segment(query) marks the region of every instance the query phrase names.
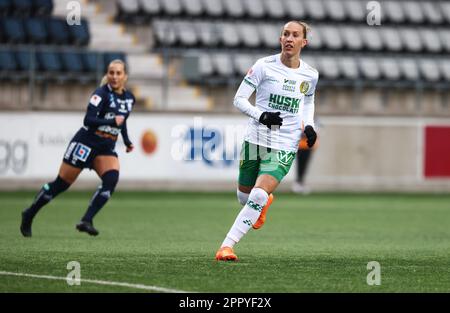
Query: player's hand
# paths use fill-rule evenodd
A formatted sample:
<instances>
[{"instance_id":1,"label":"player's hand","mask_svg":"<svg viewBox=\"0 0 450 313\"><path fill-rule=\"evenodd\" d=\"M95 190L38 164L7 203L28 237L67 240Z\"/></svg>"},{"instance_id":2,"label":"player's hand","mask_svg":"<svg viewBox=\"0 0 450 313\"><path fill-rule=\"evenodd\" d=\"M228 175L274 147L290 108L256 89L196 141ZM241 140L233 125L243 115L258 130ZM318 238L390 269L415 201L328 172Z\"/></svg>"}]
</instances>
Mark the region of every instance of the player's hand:
<instances>
[{"instance_id":1,"label":"player's hand","mask_svg":"<svg viewBox=\"0 0 450 313\"><path fill-rule=\"evenodd\" d=\"M122 125L125 119L125 117L121 115L117 115L116 117L115 115L115 122L117 126L118 126Z\"/></svg>"},{"instance_id":2,"label":"player's hand","mask_svg":"<svg viewBox=\"0 0 450 313\"><path fill-rule=\"evenodd\" d=\"M313 127L309 125L307 125L304 130L304 132L307 138L307 144L310 149L315 143L317 138L317 135Z\"/></svg>"},{"instance_id":3,"label":"player's hand","mask_svg":"<svg viewBox=\"0 0 450 313\"><path fill-rule=\"evenodd\" d=\"M275 126L279 127L282 126L283 119L280 116L280 112L263 112L259 119L259 122L265 125L270 129L273 127L271 126Z\"/></svg>"},{"instance_id":4,"label":"player's hand","mask_svg":"<svg viewBox=\"0 0 450 313\"><path fill-rule=\"evenodd\" d=\"M129 153L133 151L134 149L134 145L132 144L128 145L126 148L126 152Z\"/></svg>"}]
</instances>

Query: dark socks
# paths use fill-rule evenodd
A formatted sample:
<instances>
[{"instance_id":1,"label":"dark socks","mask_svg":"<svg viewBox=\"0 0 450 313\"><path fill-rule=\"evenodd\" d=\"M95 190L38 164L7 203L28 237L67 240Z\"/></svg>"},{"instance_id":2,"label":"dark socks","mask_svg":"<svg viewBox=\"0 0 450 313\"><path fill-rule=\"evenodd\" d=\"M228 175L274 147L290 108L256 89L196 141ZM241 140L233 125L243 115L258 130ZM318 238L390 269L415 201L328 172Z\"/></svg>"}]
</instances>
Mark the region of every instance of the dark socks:
<instances>
[{"instance_id":1,"label":"dark socks","mask_svg":"<svg viewBox=\"0 0 450 313\"><path fill-rule=\"evenodd\" d=\"M66 182L59 176L53 182L45 184L35 198L33 203L25 212L26 216L32 219L39 211L42 207L48 203L59 194L63 192L69 188L70 184Z\"/></svg>"},{"instance_id":2,"label":"dark socks","mask_svg":"<svg viewBox=\"0 0 450 313\"><path fill-rule=\"evenodd\" d=\"M89 206L85 214L82 219L82 221L88 222L92 223L94 217L101 209L106 203L109 199L113 193L118 181L119 177L119 172L116 170L111 170L103 174L102 178L102 183L94 194L92 198Z\"/></svg>"}]
</instances>

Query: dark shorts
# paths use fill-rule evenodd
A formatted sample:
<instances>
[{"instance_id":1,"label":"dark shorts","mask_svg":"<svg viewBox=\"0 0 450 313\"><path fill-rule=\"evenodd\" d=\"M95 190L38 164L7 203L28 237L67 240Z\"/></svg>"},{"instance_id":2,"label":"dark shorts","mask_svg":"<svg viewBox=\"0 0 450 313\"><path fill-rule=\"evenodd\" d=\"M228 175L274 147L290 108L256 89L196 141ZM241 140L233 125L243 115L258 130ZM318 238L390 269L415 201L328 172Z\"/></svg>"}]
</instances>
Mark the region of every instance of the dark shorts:
<instances>
[{"instance_id":1,"label":"dark shorts","mask_svg":"<svg viewBox=\"0 0 450 313\"><path fill-rule=\"evenodd\" d=\"M102 138L89 132L82 127L75 135L70 142L63 157L63 162L81 169L87 168L92 169L94 159L100 155L113 156L117 157L118 156L115 150L115 142L109 139Z\"/></svg>"}]
</instances>

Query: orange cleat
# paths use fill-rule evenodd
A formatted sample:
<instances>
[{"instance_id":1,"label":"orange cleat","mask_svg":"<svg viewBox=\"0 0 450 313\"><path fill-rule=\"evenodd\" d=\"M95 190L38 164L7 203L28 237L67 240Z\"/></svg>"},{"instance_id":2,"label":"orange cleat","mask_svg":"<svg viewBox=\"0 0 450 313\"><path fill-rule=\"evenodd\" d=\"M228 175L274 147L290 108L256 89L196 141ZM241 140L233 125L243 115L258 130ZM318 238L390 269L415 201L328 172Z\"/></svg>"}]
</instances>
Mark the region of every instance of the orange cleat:
<instances>
[{"instance_id":1,"label":"orange cleat","mask_svg":"<svg viewBox=\"0 0 450 313\"><path fill-rule=\"evenodd\" d=\"M215 258L218 261L237 261L238 259L236 255L234 253L232 248L230 247L221 247L217 252Z\"/></svg>"},{"instance_id":2,"label":"orange cleat","mask_svg":"<svg viewBox=\"0 0 450 313\"><path fill-rule=\"evenodd\" d=\"M264 206L258 219L252 227L254 228L252 229L257 229L261 228L264 224L266 219L266 214L268 209L272 203L274 198L273 194L270 194L267 202L265 206Z\"/></svg>"}]
</instances>

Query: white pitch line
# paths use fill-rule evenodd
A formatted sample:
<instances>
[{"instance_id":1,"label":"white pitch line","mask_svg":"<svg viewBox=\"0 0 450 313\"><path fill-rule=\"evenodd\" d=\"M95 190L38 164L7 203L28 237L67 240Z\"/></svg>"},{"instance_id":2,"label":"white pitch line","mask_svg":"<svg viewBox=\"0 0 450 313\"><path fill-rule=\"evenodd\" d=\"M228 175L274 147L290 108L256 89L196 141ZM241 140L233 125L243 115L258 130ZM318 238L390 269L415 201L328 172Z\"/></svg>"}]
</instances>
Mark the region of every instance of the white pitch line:
<instances>
[{"instance_id":1,"label":"white pitch line","mask_svg":"<svg viewBox=\"0 0 450 313\"><path fill-rule=\"evenodd\" d=\"M140 289L165 293L188 293L188 291L179 290L166 288L162 287L154 286L139 284L135 284L120 282L107 281L86 279L80 279L80 282L102 285L116 286L132 288L136 289ZM16 276L36 278L52 280L67 280L67 277L62 277L46 275L41 275L22 273L0 271L0 275L11 276Z\"/></svg>"}]
</instances>

